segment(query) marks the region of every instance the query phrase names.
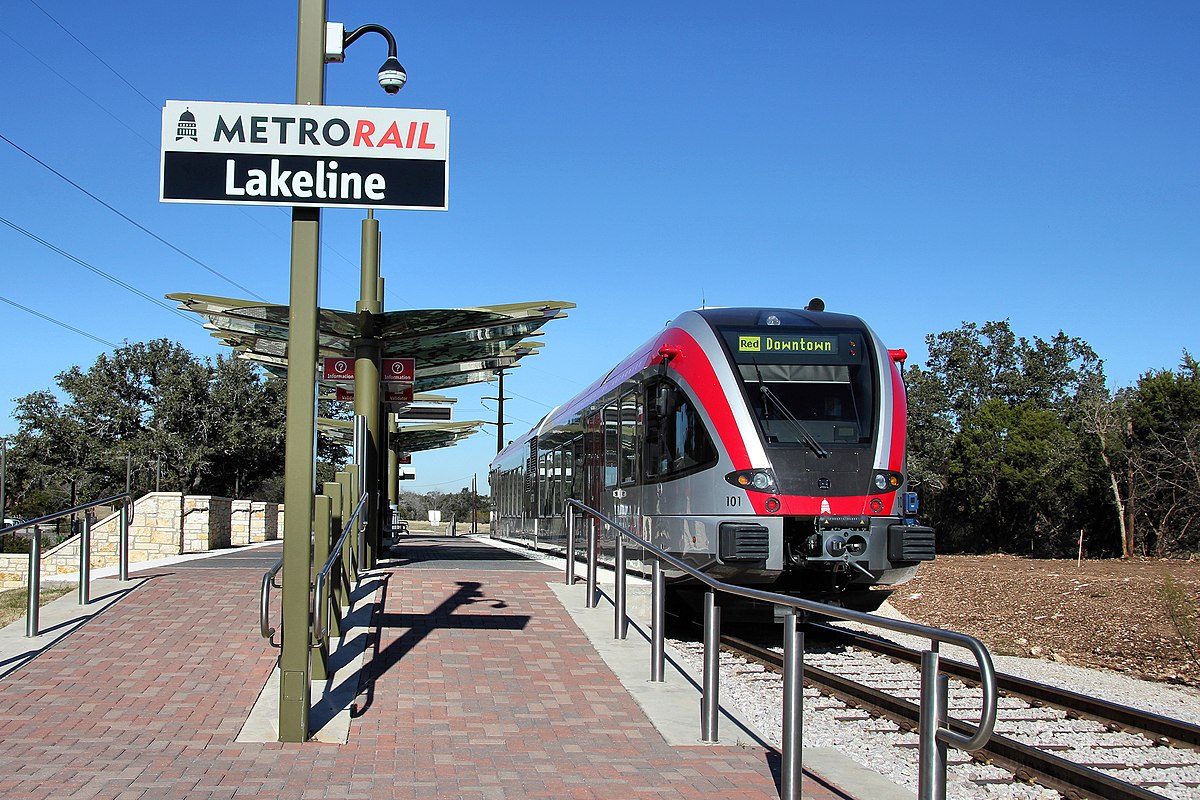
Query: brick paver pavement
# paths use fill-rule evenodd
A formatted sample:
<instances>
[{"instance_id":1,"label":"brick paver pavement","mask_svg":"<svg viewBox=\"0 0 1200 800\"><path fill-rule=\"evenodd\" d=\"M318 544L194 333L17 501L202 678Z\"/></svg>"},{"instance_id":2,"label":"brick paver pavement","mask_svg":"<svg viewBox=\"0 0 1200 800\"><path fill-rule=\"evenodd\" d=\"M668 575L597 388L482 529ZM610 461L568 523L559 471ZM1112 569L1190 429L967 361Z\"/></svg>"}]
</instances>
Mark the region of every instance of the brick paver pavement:
<instances>
[{"instance_id":1,"label":"brick paver pavement","mask_svg":"<svg viewBox=\"0 0 1200 800\"><path fill-rule=\"evenodd\" d=\"M668 747L545 585L552 573L392 569L381 593L377 638L370 643L348 744L241 744L234 740L272 668L276 654L256 632L260 570L167 570L155 571L143 586L0 683L0 798L351 798L735 798L778 797L770 767L777 757L754 747ZM806 797L831 798L836 796L806 779Z\"/></svg>"}]
</instances>

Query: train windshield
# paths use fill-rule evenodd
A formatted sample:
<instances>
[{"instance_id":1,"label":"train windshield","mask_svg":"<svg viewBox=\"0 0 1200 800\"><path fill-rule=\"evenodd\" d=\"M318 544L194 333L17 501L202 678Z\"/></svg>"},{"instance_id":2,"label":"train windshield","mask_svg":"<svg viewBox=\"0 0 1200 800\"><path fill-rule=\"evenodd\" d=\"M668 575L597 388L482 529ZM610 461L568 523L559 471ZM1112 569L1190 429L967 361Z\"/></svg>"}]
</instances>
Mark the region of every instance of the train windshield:
<instances>
[{"instance_id":1,"label":"train windshield","mask_svg":"<svg viewBox=\"0 0 1200 800\"><path fill-rule=\"evenodd\" d=\"M860 331L819 331L776 328L768 334L761 330L721 330L750 407L768 445L808 447L819 456L828 455L827 445L870 443L873 437L875 405L874 379L867 337Z\"/></svg>"}]
</instances>

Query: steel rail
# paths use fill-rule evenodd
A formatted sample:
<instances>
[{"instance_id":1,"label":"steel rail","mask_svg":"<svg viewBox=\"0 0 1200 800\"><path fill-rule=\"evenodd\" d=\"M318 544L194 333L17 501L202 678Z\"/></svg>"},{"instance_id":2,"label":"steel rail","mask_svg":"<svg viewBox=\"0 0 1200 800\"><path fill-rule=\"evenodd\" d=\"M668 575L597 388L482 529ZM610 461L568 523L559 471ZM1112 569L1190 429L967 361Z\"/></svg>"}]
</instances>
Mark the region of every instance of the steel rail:
<instances>
[{"instance_id":1,"label":"steel rail","mask_svg":"<svg viewBox=\"0 0 1200 800\"><path fill-rule=\"evenodd\" d=\"M1094 769L1043 751L994 732L989 740L974 756L978 760L989 761L1009 770L1020 779L1034 782L1060 792L1072 800L1162 800L1163 796ZM819 668L806 666L805 679L829 693L839 696L867 710L899 721L913 728L918 724L920 715L918 706L896 697ZM782 669L784 656L768 648L727 636L721 640L733 649L760 662ZM963 731L970 730L970 725L950 718L947 723Z\"/></svg>"},{"instance_id":2,"label":"steel rail","mask_svg":"<svg viewBox=\"0 0 1200 800\"><path fill-rule=\"evenodd\" d=\"M1066 689L1004 673L996 673L997 688L1007 694L1051 705L1099 722L1137 731L1161 744L1178 743L1200 748L1200 725L1164 716L1099 698L1088 696ZM919 654L909 648L862 633L817 623L809 623L810 630L851 640L859 647L910 663L919 663ZM943 671L965 681L978 682L979 675L972 665L943 657L940 663Z\"/></svg>"}]
</instances>

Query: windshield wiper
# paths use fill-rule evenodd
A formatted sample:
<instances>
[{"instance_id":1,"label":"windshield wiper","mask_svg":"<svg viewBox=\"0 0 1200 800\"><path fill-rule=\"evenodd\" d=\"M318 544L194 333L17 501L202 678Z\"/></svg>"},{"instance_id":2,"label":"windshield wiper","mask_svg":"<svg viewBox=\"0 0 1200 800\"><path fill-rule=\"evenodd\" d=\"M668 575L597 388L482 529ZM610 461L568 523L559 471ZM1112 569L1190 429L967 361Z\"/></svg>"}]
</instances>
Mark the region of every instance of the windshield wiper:
<instances>
[{"instance_id":1,"label":"windshield wiper","mask_svg":"<svg viewBox=\"0 0 1200 800\"><path fill-rule=\"evenodd\" d=\"M766 400L772 402L782 414L785 421L789 423L800 436L801 440L812 449L819 458L828 458L831 454L811 434L786 406L767 386L762 377L757 361L752 359L753 364L759 384L760 393L764 400L763 407L763 417L764 421L770 420Z\"/></svg>"}]
</instances>

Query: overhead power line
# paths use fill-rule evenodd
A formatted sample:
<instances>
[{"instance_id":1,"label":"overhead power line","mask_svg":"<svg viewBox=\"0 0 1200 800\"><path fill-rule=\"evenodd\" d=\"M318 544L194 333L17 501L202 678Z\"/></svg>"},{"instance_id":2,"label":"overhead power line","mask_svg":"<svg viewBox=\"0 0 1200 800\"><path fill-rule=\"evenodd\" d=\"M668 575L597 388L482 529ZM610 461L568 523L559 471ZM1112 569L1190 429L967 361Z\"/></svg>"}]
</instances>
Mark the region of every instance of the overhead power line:
<instances>
[{"instance_id":1,"label":"overhead power line","mask_svg":"<svg viewBox=\"0 0 1200 800\"><path fill-rule=\"evenodd\" d=\"M1 133L0 138L14 148L64 181L156 240L187 259L225 281L258 299L266 302L265 298L230 278L214 268L197 259L128 216L49 165L20 146Z\"/></svg>"},{"instance_id":2,"label":"overhead power line","mask_svg":"<svg viewBox=\"0 0 1200 800\"><path fill-rule=\"evenodd\" d=\"M35 316L102 344L115 348L119 348L119 345L101 338L47 315L30 308L0 295L0 301L1 301Z\"/></svg>"},{"instance_id":3,"label":"overhead power line","mask_svg":"<svg viewBox=\"0 0 1200 800\"><path fill-rule=\"evenodd\" d=\"M75 41L133 91L145 100L152 108L159 109L159 104L152 100L138 89L107 62L102 58L59 21L34 0L29 0L33 5Z\"/></svg>"},{"instance_id":4,"label":"overhead power line","mask_svg":"<svg viewBox=\"0 0 1200 800\"><path fill-rule=\"evenodd\" d=\"M75 263L138 296L192 323L204 327L201 321L190 314L185 313L170 304L163 302L103 270L67 252L0 215L0 222L67 259Z\"/></svg>"}]
</instances>

